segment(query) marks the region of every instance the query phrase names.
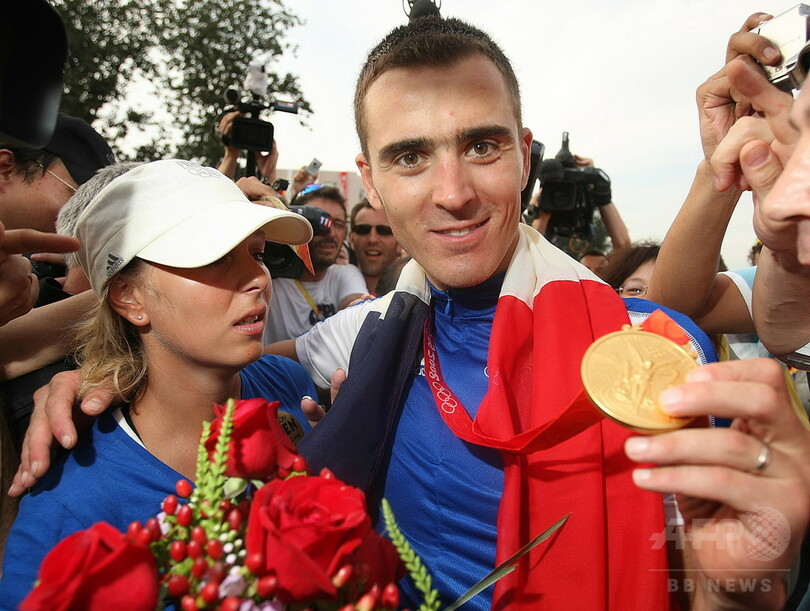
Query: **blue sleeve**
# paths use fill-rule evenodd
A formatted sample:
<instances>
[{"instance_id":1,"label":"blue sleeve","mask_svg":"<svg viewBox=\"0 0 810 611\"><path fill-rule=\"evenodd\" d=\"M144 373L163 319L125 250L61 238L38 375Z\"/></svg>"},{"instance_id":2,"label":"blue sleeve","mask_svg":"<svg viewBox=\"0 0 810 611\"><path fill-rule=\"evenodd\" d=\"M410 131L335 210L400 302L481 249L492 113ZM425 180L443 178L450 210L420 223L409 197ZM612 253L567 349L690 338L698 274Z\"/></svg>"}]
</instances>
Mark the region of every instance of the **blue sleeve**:
<instances>
[{"instance_id":1,"label":"blue sleeve","mask_svg":"<svg viewBox=\"0 0 810 611\"><path fill-rule=\"evenodd\" d=\"M65 537L86 527L60 503L55 500L53 495L44 491L39 493L26 495L21 501L17 517L9 533L5 547L2 578L0 582L0 610L16 610L21 602L32 589L36 580L41 562L50 550Z\"/></svg>"},{"instance_id":2,"label":"blue sleeve","mask_svg":"<svg viewBox=\"0 0 810 611\"><path fill-rule=\"evenodd\" d=\"M317 392L314 383L302 366L295 361L281 356L266 354L257 361L249 365L241 371L242 385L242 399L262 397L270 401L280 401L281 405L279 409L292 414L302 427L304 432L309 432L311 427L300 406L301 399L305 396L316 398Z\"/></svg>"}]
</instances>

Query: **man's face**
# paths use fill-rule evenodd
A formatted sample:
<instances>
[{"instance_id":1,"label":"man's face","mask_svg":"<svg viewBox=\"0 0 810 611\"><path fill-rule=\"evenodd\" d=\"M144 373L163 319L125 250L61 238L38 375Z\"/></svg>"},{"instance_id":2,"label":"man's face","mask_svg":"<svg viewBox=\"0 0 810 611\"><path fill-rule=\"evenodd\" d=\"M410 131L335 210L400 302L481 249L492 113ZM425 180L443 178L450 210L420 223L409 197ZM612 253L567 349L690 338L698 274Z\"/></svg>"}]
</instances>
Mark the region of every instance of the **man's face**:
<instances>
[{"instance_id":1,"label":"man's face","mask_svg":"<svg viewBox=\"0 0 810 611\"><path fill-rule=\"evenodd\" d=\"M61 160L57 158L48 167L49 172L38 171L32 182L24 182L24 175L13 170L8 173L3 172L3 177L8 177L0 191L0 221L4 224L6 229L14 229L27 228L50 232L54 232L56 219L59 210L75 191L67 186L78 187ZM5 159L3 154L0 158Z\"/></svg>"},{"instance_id":2,"label":"man's face","mask_svg":"<svg viewBox=\"0 0 810 611\"><path fill-rule=\"evenodd\" d=\"M317 197L309 200L307 204L324 210L332 216L333 222L328 234L313 237L309 245L310 255L315 269L325 269L334 264L338 257L342 243L346 235L346 212L343 206L333 200Z\"/></svg>"},{"instance_id":3,"label":"man's face","mask_svg":"<svg viewBox=\"0 0 810 611\"><path fill-rule=\"evenodd\" d=\"M492 61L479 54L445 67L397 68L381 74L369 89L365 101L368 157L358 154L357 161L370 203L377 209L384 209L401 246L422 265L431 281L440 289L472 287L505 270L517 243L521 191L528 175L531 132L518 125L504 79Z\"/></svg>"},{"instance_id":4,"label":"man's face","mask_svg":"<svg viewBox=\"0 0 810 611\"><path fill-rule=\"evenodd\" d=\"M385 211L367 208L363 208L356 214L354 225L351 229L349 238L351 246L357 258L358 266L365 276L379 277L388 265L398 257L401 250L396 239L390 232L390 227ZM388 233L380 233L379 227L389 227Z\"/></svg>"},{"instance_id":5,"label":"man's face","mask_svg":"<svg viewBox=\"0 0 810 611\"><path fill-rule=\"evenodd\" d=\"M600 255L585 255L579 260L582 264L596 274L599 274L600 272L605 266L607 262L607 257Z\"/></svg>"},{"instance_id":6,"label":"man's face","mask_svg":"<svg viewBox=\"0 0 810 611\"><path fill-rule=\"evenodd\" d=\"M777 245L786 250L795 252L800 264L810 267L810 86L804 86L791 108L791 121L799 133L799 139L795 149L769 194L755 208L755 221L757 232L768 246Z\"/></svg>"}]
</instances>

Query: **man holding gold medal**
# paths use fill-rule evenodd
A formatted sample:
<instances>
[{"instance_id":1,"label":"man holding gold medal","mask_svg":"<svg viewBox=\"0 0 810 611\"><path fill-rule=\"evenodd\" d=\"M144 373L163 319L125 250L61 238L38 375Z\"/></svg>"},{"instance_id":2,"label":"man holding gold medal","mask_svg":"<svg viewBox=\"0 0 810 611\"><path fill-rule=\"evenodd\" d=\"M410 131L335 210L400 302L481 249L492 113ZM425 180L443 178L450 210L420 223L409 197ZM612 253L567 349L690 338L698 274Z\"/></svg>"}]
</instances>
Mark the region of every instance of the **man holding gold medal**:
<instances>
[{"instance_id":1,"label":"man holding gold medal","mask_svg":"<svg viewBox=\"0 0 810 611\"><path fill-rule=\"evenodd\" d=\"M787 595L785 580L810 516L810 434L799 423L778 366L758 361L713 364L688 372L686 384L670 387L657 398L669 417L688 419L712 415L737 419L730 429L686 428L641 438L596 412L583 392L579 363L590 344L630 322L626 304L605 284L520 222L520 191L527 181L532 133L522 125L517 80L507 59L486 34L458 20L424 17L391 32L371 53L358 81L355 110L362 151L357 161L371 205L386 212L396 238L415 260L404 269L396 292L341 312L295 342L297 356L321 386L328 386L336 366L349 373L330 411L299 446L315 470L325 464L348 483L365 487L372 505L388 497L406 535L427 562L446 600L481 577L472 567L498 564L564 515L571 515L556 535L523 557L517 569L479 597L485 606L501 609L661 609L670 606L670 594L692 591L694 609L780 609ZM57 438L75 440L62 387L33 418L16 489L42 473L52 432L42 424L50 413ZM676 493L685 531L685 547L668 535L660 493ZM655 363L640 353L639 382L658 375ZM750 52L765 62L762 47L743 37L737 52ZM667 562L666 542L687 562Z\"/></svg>"}]
</instances>

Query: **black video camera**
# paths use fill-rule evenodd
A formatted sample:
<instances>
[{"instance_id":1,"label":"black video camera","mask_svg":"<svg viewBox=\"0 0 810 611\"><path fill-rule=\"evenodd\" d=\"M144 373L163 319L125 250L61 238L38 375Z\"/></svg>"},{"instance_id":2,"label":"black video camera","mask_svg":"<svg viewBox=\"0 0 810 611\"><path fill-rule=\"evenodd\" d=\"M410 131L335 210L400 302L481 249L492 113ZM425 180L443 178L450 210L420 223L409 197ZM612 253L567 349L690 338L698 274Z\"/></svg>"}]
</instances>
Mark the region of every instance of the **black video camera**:
<instances>
[{"instance_id":1,"label":"black video camera","mask_svg":"<svg viewBox=\"0 0 810 611\"><path fill-rule=\"evenodd\" d=\"M225 91L225 99L231 106L226 108L224 112L238 110L243 114L233 120L230 136L219 133L222 143L226 146L232 146L243 150L271 152L273 148L274 128L272 123L259 118L260 112L265 109L276 110L292 113L298 113L298 104L273 101L269 104L262 103L260 97L254 93L248 102L241 101L238 90L230 88Z\"/></svg>"},{"instance_id":2,"label":"black video camera","mask_svg":"<svg viewBox=\"0 0 810 611\"><path fill-rule=\"evenodd\" d=\"M266 242L263 257L266 266L270 272L272 278L288 278L295 279L300 278L304 270L304 263L290 246L271 242ZM312 227L314 236L327 235L332 225L332 216L323 209L308 205L294 205L289 207L289 210L305 217Z\"/></svg>"},{"instance_id":3,"label":"black video camera","mask_svg":"<svg viewBox=\"0 0 810 611\"><path fill-rule=\"evenodd\" d=\"M546 237L550 239L556 235L569 236L590 240L594 237L593 213L596 207L608 204L612 199L610 179L603 170L593 167L577 167L575 159L569 149L568 132L563 132L562 146L554 159L544 160L540 167L540 181L542 189L539 204L540 210L550 213L550 218L546 231Z\"/></svg>"}]
</instances>

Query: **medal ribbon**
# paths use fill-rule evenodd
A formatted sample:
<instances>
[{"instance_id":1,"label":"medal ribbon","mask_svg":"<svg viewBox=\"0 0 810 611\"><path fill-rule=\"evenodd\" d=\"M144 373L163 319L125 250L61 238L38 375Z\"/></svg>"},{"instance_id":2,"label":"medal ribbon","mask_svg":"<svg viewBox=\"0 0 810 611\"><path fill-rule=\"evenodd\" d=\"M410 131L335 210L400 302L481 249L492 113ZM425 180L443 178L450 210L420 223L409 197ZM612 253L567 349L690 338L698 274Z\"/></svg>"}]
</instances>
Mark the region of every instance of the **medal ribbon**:
<instances>
[{"instance_id":1,"label":"medal ribbon","mask_svg":"<svg viewBox=\"0 0 810 611\"><path fill-rule=\"evenodd\" d=\"M506 438L498 438L481 433L460 400L446 384L441 370L431 327L432 323L432 315L425 321L424 332L424 340L425 374L439 412L444 421L457 437L467 442L500 450L507 453L522 454L545 450L560 443L602 420L603 416L594 408L584 391L576 397L560 416L549 422ZM479 408L479 412L490 397L488 392Z\"/></svg>"}]
</instances>

